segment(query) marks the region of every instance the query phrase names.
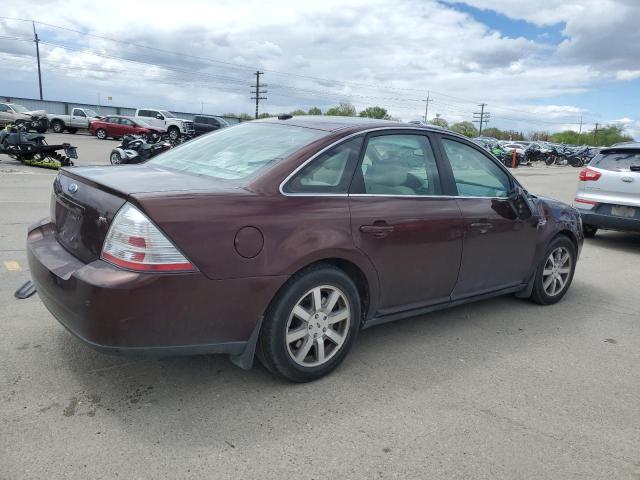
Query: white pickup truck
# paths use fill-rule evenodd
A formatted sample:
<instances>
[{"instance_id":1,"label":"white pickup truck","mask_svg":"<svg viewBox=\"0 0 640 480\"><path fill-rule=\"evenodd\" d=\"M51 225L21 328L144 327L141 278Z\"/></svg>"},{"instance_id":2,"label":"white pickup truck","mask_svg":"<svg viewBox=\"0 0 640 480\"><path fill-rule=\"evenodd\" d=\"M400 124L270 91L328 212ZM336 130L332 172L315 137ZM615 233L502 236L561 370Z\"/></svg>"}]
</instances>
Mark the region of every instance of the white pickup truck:
<instances>
[{"instance_id":1,"label":"white pickup truck","mask_svg":"<svg viewBox=\"0 0 640 480\"><path fill-rule=\"evenodd\" d=\"M170 112L164 110L144 108L142 109L137 109L134 117L155 127L166 130L171 140L176 140L183 134L194 135L194 126L192 121L177 118L177 117Z\"/></svg>"},{"instance_id":2,"label":"white pickup truck","mask_svg":"<svg viewBox=\"0 0 640 480\"><path fill-rule=\"evenodd\" d=\"M90 108L73 108L70 115L48 114L47 117L49 121L50 128L56 133L61 133L66 130L70 133L76 133L78 129L88 129L91 121L101 119L103 117Z\"/></svg>"}]
</instances>

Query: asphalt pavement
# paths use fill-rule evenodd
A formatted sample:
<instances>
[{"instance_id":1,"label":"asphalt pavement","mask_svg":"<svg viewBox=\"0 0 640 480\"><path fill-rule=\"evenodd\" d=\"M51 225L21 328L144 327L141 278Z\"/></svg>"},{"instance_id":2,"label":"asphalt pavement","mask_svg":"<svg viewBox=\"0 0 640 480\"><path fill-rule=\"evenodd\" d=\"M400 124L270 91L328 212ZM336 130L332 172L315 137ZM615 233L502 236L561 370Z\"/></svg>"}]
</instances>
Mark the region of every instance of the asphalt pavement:
<instances>
[{"instance_id":1,"label":"asphalt pavement","mask_svg":"<svg viewBox=\"0 0 640 480\"><path fill-rule=\"evenodd\" d=\"M332 375L311 384L293 385L272 378L259 364L251 371L240 370L222 356L145 359L114 357L94 352L65 331L34 296L24 301L13 298L13 291L30 276L25 256L25 234L28 224L48 215L50 190L55 172L25 167L0 154L0 479L238 479L339 479L405 478L434 479L640 479L640 235L601 231L585 244L572 287L561 303L546 308L511 297L497 298L362 331L346 362ZM575 191L578 170L570 167L518 168L515 173L529 190L570 202ZM61 139L78 146L79 165L108 163L109 150L117 143L83 135L50 135L49 144Z\"/></svg>"}]
</instances>

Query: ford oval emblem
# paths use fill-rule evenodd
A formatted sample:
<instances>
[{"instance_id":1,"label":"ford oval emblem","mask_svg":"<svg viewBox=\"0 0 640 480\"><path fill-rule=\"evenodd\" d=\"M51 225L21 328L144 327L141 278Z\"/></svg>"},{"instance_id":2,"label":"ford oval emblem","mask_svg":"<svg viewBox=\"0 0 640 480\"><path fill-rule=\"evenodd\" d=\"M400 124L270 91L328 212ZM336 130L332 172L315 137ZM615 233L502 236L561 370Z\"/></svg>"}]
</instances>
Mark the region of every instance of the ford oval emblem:
<instances>
[{"instance_id":1,"label":"ford oval emblem","mask_svg":"<svg viewBox=\"0 0 640 480\"><path fill-rule=\"evenodd\" d=\"M621 180L625 182L630 183L634 181L635 180L631 177L622 177L622 179Z\"/></svg>"},{"instance_id":2,"label":"ford oval emblem","mask_svg":"<svg viewBox=\"0 0 640 480\"><path fill-rule=\"evenodd\" d=\"M77 184L73 183L72 183L68 185L67 189L69 193L74 194L78 191L78 187Z\"/></svg>"}]
</instances>

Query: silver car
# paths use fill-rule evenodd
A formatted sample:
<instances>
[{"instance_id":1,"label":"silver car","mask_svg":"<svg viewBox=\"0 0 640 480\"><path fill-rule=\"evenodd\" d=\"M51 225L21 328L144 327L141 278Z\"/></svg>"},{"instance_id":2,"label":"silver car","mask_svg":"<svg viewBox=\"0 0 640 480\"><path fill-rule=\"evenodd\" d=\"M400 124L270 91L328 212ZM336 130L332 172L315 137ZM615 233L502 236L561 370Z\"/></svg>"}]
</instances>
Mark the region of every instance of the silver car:
<instances>
[{"instance_id":1,"label":"silver car","mask_svg":"<svg viewBox=\"0 0 640 480\"><path fill-rule=\"evenodd\" d=\"M630 142L602 149L598 155L593 158L587 167L580 172L578 188L573 205L581 212L585 237L593 237L599 228L611 230L640 232L640 143Z\"/></svg>"}]
</instances>

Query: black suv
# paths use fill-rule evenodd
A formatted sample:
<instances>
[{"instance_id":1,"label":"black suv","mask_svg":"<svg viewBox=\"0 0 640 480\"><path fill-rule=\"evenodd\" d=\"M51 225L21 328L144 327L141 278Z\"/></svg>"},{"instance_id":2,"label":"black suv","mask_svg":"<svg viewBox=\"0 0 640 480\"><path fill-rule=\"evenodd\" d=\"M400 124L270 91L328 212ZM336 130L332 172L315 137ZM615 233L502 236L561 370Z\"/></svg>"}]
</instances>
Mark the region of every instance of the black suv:
<instances>
[{"instance_id":1,"label":"black suv","mask_svg":"<svg viewBox=\"0 0 640 480\"><path fill-rule=\"evenodd\" d=\"M195 135L199 135L213 131L222 128L229 126L227 122L222 119L213 116L203 115L196 115L193 120L194 124Z\"/></svg>"}]
</instances>

